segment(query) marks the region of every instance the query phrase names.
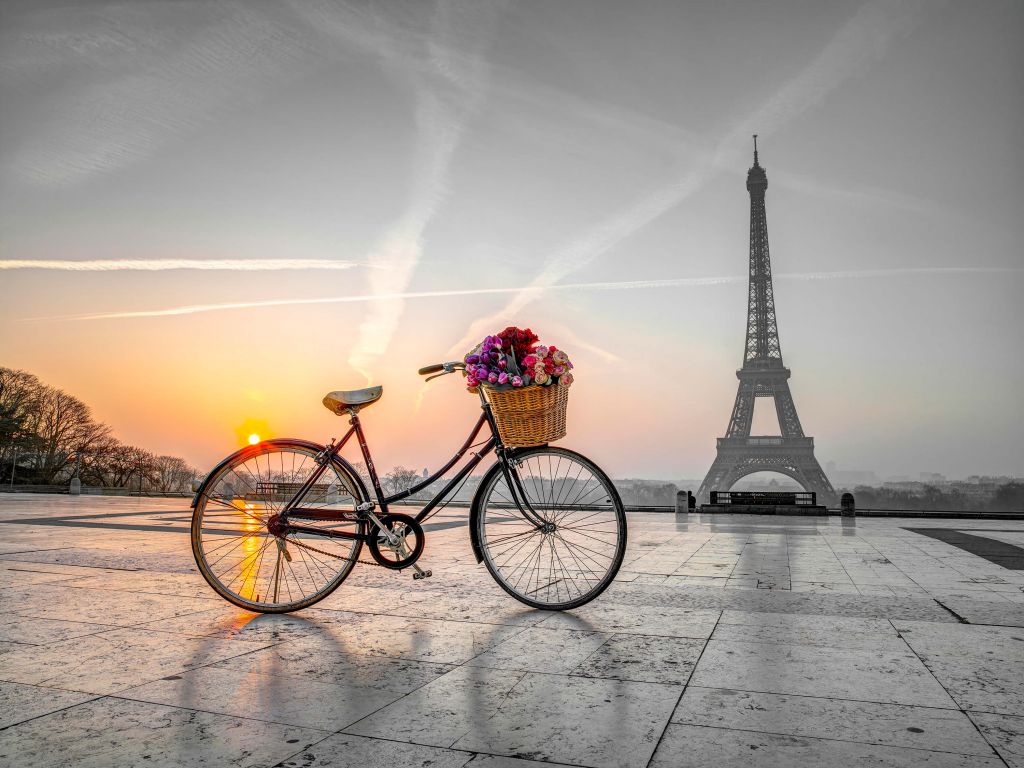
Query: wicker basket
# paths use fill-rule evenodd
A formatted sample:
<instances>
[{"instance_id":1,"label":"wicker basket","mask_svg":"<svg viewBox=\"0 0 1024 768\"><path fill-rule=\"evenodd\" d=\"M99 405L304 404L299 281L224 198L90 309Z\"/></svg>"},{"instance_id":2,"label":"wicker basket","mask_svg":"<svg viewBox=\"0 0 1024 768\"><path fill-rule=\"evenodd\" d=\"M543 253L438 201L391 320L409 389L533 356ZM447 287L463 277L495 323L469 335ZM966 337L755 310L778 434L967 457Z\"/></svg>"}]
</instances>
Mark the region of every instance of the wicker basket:
<instances>
[{"instance_id":1,"label":"wicker basket","mask_svg":"<svg viewBox=\"0 0 1024 768\"><path fill-rule=\"evenodd\" d=\"M490 404L502 442L508 447L521 447L541 445L560 439L566 435L566 417L569 386L557 383L549 386L531 386L519 389L498 390L484 385L484 394Z\"/></svg>"}]
</instances>

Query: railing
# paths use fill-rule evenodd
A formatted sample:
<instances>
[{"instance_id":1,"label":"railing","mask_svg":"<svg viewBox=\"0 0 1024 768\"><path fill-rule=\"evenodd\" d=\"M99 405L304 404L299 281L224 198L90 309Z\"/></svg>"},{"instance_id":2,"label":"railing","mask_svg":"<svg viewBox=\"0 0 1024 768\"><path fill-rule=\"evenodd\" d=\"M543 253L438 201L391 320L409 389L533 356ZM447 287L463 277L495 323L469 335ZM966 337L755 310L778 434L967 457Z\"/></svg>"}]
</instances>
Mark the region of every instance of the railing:
<instances>
[{"instance_id":1,"label":"railing","mask_svg":"<svg viewBox=\"0 0 1024 768\"><path fill-rule=\"evenodd\" d=\"M710 491L710 502L714 505L766 505L789 506L816 506L816 492L748 492L726 491Z\"/></svg>"}]
</instances>

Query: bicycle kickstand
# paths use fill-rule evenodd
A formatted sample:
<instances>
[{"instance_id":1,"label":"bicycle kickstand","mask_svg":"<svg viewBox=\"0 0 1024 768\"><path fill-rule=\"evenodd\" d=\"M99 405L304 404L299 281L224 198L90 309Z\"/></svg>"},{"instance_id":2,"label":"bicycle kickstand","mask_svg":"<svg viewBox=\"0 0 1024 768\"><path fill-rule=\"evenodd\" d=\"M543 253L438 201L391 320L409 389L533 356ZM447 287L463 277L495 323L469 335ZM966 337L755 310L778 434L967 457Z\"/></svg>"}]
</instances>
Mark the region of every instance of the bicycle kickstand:
<instances>
[{"instance_id":1,"label":"bicycle kickstand","mask_svg":"<svg viewBox=\"0 0 1024 768\"><path fill-rule=\"evenodd\" d=\"M432 576L432 570L424 570L419 567L419 565L414 563L412 567L414 571L413 578L414 580L418 580L428 578Z\"/></svg>"}]
</instances>

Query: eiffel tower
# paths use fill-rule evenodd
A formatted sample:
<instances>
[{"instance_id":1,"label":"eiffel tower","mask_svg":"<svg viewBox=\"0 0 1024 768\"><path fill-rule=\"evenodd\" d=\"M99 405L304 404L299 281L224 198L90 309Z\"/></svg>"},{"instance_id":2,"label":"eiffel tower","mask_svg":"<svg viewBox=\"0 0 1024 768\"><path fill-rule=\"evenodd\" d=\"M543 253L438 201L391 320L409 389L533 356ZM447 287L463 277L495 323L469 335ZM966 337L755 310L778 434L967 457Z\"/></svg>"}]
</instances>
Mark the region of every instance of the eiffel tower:
<instances>
[{"instance_id":1,"label":"eiffel tower","mask_svg":"<svg viewBox=\"0 0 1024 768\"><path fill-rule=\"evenodd\" d=\"M739 479L754 472L771 471L790 476L806 490L817 492L819 504L833 504L836 493L814 455L813 438L804 435L788 383L791 371L783 365L774 303L765 208L766 172L758 163L757 135L754 135L754 164L748 171L746 186L750 196L750 245L747 331L743 367L737 371L739 388L725 437L717 439L717 455L698 492L699 503L707 503L712 490L728 490ZM782 436L750 436L756 397L773 397Z\"/></svg>"}]
</instances>

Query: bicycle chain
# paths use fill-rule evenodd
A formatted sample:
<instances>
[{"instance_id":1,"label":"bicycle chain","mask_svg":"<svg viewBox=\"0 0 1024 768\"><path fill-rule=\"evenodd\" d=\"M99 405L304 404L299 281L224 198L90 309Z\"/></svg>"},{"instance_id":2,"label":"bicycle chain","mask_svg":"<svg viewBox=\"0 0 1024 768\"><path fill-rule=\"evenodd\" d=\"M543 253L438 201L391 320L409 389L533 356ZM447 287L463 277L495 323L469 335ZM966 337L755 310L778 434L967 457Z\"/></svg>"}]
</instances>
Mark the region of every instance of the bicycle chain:
<instances>
[{"instance_id":1,"label":"bicycle chain","mask_svg":"<svg viewBox=\"0 0 1024 768\"><path fill-rule=\"evenodd\" d=\"M349 559L344 556L322 550L294 539L289 540L285 539L286 543L293 544L299 547L327 556L338 559ZM380 567L387 567L375 561L356 560L354 564L365 564Z\"/></svg>"}]
</instances>

